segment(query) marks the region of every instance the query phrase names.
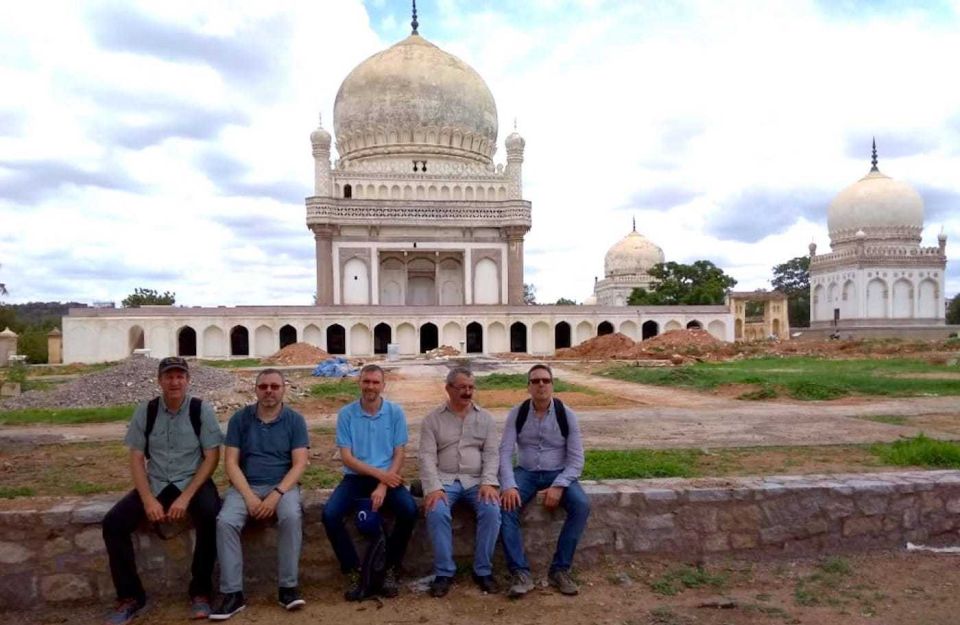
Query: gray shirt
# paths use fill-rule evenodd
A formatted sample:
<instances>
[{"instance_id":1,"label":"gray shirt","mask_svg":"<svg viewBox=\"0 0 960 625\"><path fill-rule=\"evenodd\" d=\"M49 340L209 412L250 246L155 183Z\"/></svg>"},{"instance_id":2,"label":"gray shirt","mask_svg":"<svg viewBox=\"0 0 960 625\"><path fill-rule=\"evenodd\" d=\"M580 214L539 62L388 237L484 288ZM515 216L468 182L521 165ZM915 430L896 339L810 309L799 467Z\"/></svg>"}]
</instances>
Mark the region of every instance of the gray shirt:
<instances>
[{"instance_id":1,"label":"gray shirt","mask_svg":"<svg viewBox=\"0 0 960 625\"><path fill-rule=\"evenodd\" d=\"M152 494L157 495L170 484L183 491L195 474L203 459L203 450L218 448L224 439L211 403L203 401L201 411L201 427L199 439L193 429L189 415L190 395L184 398L177 413L169 412L161 395L156 419L150 438L150 458L147 462L147 474ZM124 443L130 448L144 452L147 406L147 402L142 402L137 407L128 428Z\"/></svg>"},{"instance_id":2,"label":"gray shirt","mask_svg":"<svg viewBox=\"0 0 960 625\"><path fill-rule=\"evenodd\" d=\"M499 450L500 462L500 481L504 490L517 487L514 474L513 458L514 450L518 448L518 466L530 471L548 471L561 470L551 486L566 487L579 478L584 466L584 451L577 416L569 407L565 405L568 428L568 436L564 438L556 418L555 403L553 400L544 416L538 418L532 403L518 440L516 427L519 404L509 412Z\"/></svg>"},{"instance_id":3,"label":"gray shirt","mask_svg":"<svg viewBox=\"0 0 960 625\"><path fill-rule=\"evenodd\" d=\"M458 480L465 489L479 485L498 485L497 474L497 431L492 415L473 403L462 420L445 403L427 415L421 425L419 448L420 475L425 493L433 492Z\"/></svg>"}]
</instances>

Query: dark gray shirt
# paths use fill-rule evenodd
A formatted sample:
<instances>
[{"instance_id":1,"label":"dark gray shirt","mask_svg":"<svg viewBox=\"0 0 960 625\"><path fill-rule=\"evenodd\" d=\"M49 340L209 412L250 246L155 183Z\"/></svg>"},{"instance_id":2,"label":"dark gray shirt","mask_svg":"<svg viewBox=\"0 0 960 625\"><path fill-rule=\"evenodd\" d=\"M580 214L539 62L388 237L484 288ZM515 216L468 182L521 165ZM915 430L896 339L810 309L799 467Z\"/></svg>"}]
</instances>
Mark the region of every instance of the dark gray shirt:
<instances>
[{"instance_id":1,"label":"dark gray shirt","mask_svg":"<svg viewBox=\"0 0 960 625\"><path fill-rule=\"evenodd\" d=\"M499 449L500 461L500 482L503 490L516 487L513 460L514 450L518 449L518 466L530 471L545 471L562 470L551 485L565 488L579 478L584 467L584 451L577 416L569 407L565 405L568 427L568 436L564 438L556 418L555 403L552 400L544 417L537 417L532 403L518 441L516 423L519 405L510 410L508 415Z\"/></svg>"},{"instance_id":2,"label":"dark gray shirt","mask_svg":"<svg viewBox=\"0 0 960 625\"><path fill-rule=\"evenodd\" d=\"M183 491L195 474L203 459L203 450L218 448L222 442L223 436L212 406L209 402L203 402L201 412L201 429L199 439L193 429L189 415L189 406L191 397L187 394L176 413L170 413L161 395L156 419L150 438L150 458L147 462L147 474L152 494L158 495L163 489L172 484ZM145 448L145 438L147 402L142 402L137 407L128 428L124 443L129 447L143 452Z\"/></svg>"}]
</instances>

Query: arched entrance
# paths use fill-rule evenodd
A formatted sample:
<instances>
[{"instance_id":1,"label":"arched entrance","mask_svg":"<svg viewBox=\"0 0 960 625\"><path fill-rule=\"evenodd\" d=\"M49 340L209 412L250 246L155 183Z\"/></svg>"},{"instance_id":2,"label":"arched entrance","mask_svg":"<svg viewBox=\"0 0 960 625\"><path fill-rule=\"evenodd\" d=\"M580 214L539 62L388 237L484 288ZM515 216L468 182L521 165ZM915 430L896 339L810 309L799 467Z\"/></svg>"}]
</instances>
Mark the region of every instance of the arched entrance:
<instances>
[{"instance_id":1,"label":"arched entrance","mask_svg":"<svg viewBox=\"0 0 960 625\"><path fill-rule=\"evenodd\" d=\"M128 351L131 355L135 349L144 349L144 331L142 327L135 325L130 328L128 334L128 344L129 348Z\"/></svg>"},{"instance_id":2,"label":"arched entrance","mask_svg":"<svg viewBox=\"0 0 960 625\"><path fill-rule=\"evenodd\" d=\"M689 329L702 329L702 325L699 321L695 320L692 320L686 324L686 328Z\"/></svg>"},{"instance_id":3,"label":"arched entrance","mask_svg":"<svg viewBox=\"0 0 960 625\"><path fill-rule=\"evenodd\" d=\"M613 325L608 321L603 321L598 325L597 330L597 336L601 336L614 333Z\"/></svg>"},{"instance_id":4,"label":"arched entrance","mask_svg":"<svg viewBox=\"0 0 960 625\"><path fill-rule=\"evenodd\" d=\"M527 331L525 324L519 321L513 323L510 327L510 352L515 353L527 353Z\"/></svg>"},{"instance_id":5,"label":"arched entrance","mask_svg":"<svg viewBox=\"0 0 960 625\"><path fill-rule=\"evenodd\" d=\"M249 356L249 334L247 328L241 325L237 325L230 329L230 342L231 348L229 353L233 356Z\"/></svg>"},{"instance_id":6,"label":"arched entrance","mask_svg":"<svg viewBox=\"0 0 960 625\"><path fill-rule=\"evenodd\" d=\"M483 349L483 328L481 324L477 322L470 322L466 328L466 353L482 353Z\"/></svg>"},{"instance_id":7,"label":"arched entrance","mask_svg":"<svg viewBox=\"0 0 960 625\"><path fill-rule=\"evenodd\" d=\"M326 351L331 354L342 355L346 353L345 342L345 329L340 324L333 324L326 329L326 341L327 347Z\"/></svg>"},{"instance_id":8,"label":"arched entrance","mask_svg":"<svg viewBox=\"0 0 960 625\"><path fill-rule=\"evenodd\" d=\"M420 353L425 353L430 350L438 348L438 329L436 325L428 322L420 327Z\"/></svg>"},{"instance_id":9,"label":"arched entrance","mask_svg":"<svg viewBox=\"0 0 960 625\"><path fill-rule=\"evenodd\" d=\"M642 324L641 331L642 340L646 340L653 337L658 336L659 330L657 322L652 320L648 320Z\"/></svg>"},{"instance_id":10,"label":"arched entrance","mask_svg":"<svg viewBox=\"0 0 960 625\"><path fill-rule=\"evenodd\" d=\"M555 326L555 338L554 336L555 349L566 348L571 347L571 329L569 323L562 321Z\"/></svg>"},{"instance_id":11,"label":"arched entrance","mask_svg":"<svg viewBox=\"0 0 960 625\"><path fill-rule=\"evenodd\" d=\"M288 324L281 327L279 331L279 344L281 349L297 342L297 330L292 326Z\"/></svg>"},{"instance_id":12,"label":"arched entrance","mask_svg":"<svg viewBox=\"0 0 960 625\"><path fill-rule=\"evenodd\" d=\"M374 329L374 354L386 354L388 350L388 346L392 341L392 330L388 324L384 323L378 323Z\"/></svg>"},{"instance_id":13,"label":"arched entrance","mask_svg":"<svg viewBox=\"0 0 960 625\"><path fill-rule=\"evenodd\" d=\"M191 326L184 326L177 333L178 350L177 352L179 356L197 356L197 337L196 332Z\"/></svg>"}]
</instances>

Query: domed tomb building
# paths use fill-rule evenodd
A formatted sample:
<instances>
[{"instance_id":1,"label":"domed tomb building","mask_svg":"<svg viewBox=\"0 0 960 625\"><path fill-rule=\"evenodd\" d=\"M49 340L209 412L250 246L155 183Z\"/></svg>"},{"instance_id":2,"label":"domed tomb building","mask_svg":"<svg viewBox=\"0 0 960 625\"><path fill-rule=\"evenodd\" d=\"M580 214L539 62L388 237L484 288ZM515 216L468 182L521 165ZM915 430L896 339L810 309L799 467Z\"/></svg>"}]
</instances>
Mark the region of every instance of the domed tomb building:
<instances>
[{"instance_id":1,"label":"domed tomb building","mask_svg":"<svg viewBox=\"0 0 960 625\"><path fill-rule=\"evenodd\" d=\"M596 282L594 288L595 304L603 306L625 306L634 288L650 290L656 280L647 272L656 264L663 263L665 259L663 250L644 236L636 231L635 220L630 233L611 247L606 254L604 264L604 279Z\"/></svg>"},{"instance_id":2,"label":"domed tomb building","mask_svg":"<svg viewBox=\"0 0 960 625\"><path fill-rule=\"evenodd\" d=\"M923 200L917 191L908 184L891 179L878 170L876 147L874 142L872 168L865 176L840 192L828 207L828 224L832 252L817 255L815 242L810 246L811 327L852 328L943 325L945 313L944 293L946 257L946 236L940 233L937 247L921 247L924 213Z\"/></svg>"},{"instance_id":3,"label":"domed tomb building","mask_svg":"<svg viewBox=\"0 0 960 625\"><path fill-rule=\"evenodd\" d=\"M495 101L483 78L470 66L421 37L414 26L411 36L361 62L342 82L334 104L334 128L339 159L331 165L331 135L320 126L311 135L315 169L315 194L306 200L306 222L316 238L317 305L396 305L419 306L523 303L523 240L531 225L531 204L522 197L523 138L515 132L506 138L506 166L492 161L497 148L498 118Z\"/></svg>"}]
</instances>

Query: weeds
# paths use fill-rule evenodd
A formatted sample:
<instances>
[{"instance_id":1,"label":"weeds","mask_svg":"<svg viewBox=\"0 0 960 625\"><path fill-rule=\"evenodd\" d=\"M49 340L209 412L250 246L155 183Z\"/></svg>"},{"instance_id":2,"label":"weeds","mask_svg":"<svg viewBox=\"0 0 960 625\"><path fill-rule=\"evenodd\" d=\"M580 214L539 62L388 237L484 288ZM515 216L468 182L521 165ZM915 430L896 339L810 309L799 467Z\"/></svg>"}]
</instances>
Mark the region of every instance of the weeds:
<instances>
[{"instance_id":1,"label":"weeds","mask_svg":"<svg viewBox=\"0 0 960 625\"><path fill-rule=\"evenodd\" d=\"M673 596L687 589L709 586L715 588L722 588L726 582L726 576L722 574L716 574L710 573L700 566L694 567L684 566L669 571L650 583L651 590L655 593L666 596Z\"/></svg>"},{"instance_id":2,"label":"weeds","mask_svg":"<svg viewBox=\"0 0 960 625\"><path fill-rule=\"evenodd\" d=\"M493 373L476 377L475 380L477 390L524 390L528 388L527 374L517 373L512 374L498 373ZM571 392L575 391L589 393L593 393L592 389L572 384L565 382L559 378L554 378L553 383L553 388L554 392Z\"/></svg>"},{"instance_id":3,"label":"weeds","mask_svg":"<svg viewBox=\"0 0 960 625\"><path fill-rule=\"evenodd\" d=\"M877 455L884 463L899 466L917 466L943 468L960 468L960 447L957 443L929 438L921 433L915 437L895 442L891 444L875 444L870 447L871 452Z\"/></svg>"},{"instance_id":4,"label":"weeds","mask_svg":"<svg viewBox=\"0 0 960 625\"><path fill-rule=\"evenodd\" d=\"M45 424L73 424L98 423L127 420L131 418L134 409L134 405L120 405L122 406L77 408L63 408L47 409L43 408L25 409L0 412L0 425Z\"/></svg>"},{"instance_id":5,"label":"weeds","mask_svg":"<svg viewBox=\"0 0 960 625\"><path fill-rule=\"evenodd\" d=\"M695 465L700 452L689 450L587 450L585 456L585 466L583 472L583 479L639 479L659 477L692 477L696 472Z\"/></svg>"},{"instance_id":6,"label":"weeds","mask_svg":"<svg viewBox=\"0 0 960 625\"><path fill-rule=\"evenodd\" d=\"M35 495L34 489L29 487L10 487L2 486L0 489L0 499L11 499L19 497L31 497Z\"/></svg>"},{"instance_id":7,"label":"weeds","mask_svg":"<svg viewBox=\"0 0 960 625\"><path fill-rule=\"evenodd\" d=\"M240 358L238 359L216 360L199 360L200 364L211 367L218 368L241 368L258 367L262 366L262 361L257 358Z\"/></svg>"}]
</instances>

